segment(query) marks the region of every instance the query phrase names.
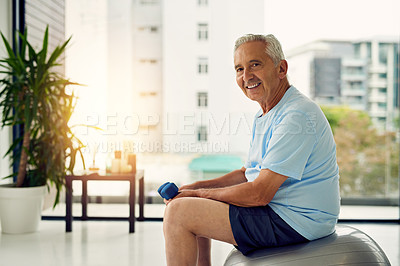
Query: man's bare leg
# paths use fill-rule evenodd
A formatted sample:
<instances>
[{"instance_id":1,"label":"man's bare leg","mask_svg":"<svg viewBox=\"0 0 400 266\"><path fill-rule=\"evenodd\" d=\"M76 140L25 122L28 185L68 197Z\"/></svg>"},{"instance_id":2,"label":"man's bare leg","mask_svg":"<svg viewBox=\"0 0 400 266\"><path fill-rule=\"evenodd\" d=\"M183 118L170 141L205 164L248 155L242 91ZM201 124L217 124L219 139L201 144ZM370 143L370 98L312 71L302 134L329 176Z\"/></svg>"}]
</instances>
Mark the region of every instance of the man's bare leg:
<instances>
[{"instance_id":1,"label":"man's bare leg","mask_svg":"<svg viewBox=\"0 0 400 266\"><path fill-rule=\"evenodd\" d=\"M198 238L199 237L219 240L236 245L231 228L229 218L229 205L218 201L199 198L178 198L170 202L167 206L165 211L163 228L164 228L165 245L166 249L167 265L197 265L199 251Z\"/></svg>"},{"instance_id":2,"label":"man's bare leg","mask_svg":"<svg viewBox=\"0 0 400 266\"><path fill-rule=\"evenodd\" d=\"M203 237L197 237L198 249L198 261L197 266L210 266L211 264L211 239Z\"/></svg>"}]
</instances>

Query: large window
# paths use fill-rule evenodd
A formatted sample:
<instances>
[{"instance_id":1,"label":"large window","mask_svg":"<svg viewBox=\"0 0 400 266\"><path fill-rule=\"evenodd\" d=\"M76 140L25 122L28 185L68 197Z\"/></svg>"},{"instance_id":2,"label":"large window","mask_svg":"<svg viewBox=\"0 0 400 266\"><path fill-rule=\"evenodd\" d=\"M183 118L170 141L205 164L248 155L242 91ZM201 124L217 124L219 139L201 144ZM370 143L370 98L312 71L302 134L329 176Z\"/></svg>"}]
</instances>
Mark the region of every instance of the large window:
<instances>
[{"instance_id":1,"label":"large window","mask_svg":"<svg viewBox=\"0 0 400 266\"><path fill-rule=\"evenodd\" d=\"M120 1L70 0L66 3L66 36L73 36L67 55L67 75L71 80L88 85L78 92L79 99L73 119L77 124L87 123L104 128L105 132L85 133L84 140L88 147L84 155L90 163L95 155L99 168L105 166L109 154L127 144L138 147L145 143L158 152L137 153L138 168L144 169L146 174L146 201L153 204L146 204L145 216L162 217L161 201L156 192L158 185L163 181L154 169L162 169L181 184L193 181L193 174L188 167L192 160L206 153L216 154L220 151L240 157L244 161L247 155L252 119L259 108L258 104L247 99L236 85L232 59L234 40L243 34L253 32L273 33L281 42L289 67L289 82L320 105L330 122L337 145L337 157L340 170L340 185L342 201L341 219L399 219L399 148L400 144L399 85L399 37L400 27L396 10L400 10L400 2L395 0L383 0L376 2L338 0L329 2L329 10L320 0L309 0L313 10L304 7L304 1L290 0L284 14L292 20L281 22L280 2L253 0L250 6L246 0L231 1L228 8L221 11L218 0L182 0L168 1L150 0ZM93 196L109 193L93 188ZM302 30L293 32L293 23ZM91 153L93 147L99 147L96 154ZM108 129L120 134L107 134ZM154 130L149 130L147 125L154 125ZM217 34L211 36L211 27ZM144 100L152 99L151 105Z\"/></svg>"}]
</instances>

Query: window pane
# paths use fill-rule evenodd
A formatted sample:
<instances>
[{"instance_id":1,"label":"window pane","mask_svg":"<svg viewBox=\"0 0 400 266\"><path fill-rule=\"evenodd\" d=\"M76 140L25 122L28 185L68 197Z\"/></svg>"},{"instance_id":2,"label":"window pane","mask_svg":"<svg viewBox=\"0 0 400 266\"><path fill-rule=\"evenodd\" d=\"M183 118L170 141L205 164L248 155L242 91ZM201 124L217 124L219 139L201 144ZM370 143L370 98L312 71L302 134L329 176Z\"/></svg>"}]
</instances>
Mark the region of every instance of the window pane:
<instances>
[{"instance_id":1,"label":"window pane","mask_svg":"<svg viewBox=\"0 0 400 266\"><path fill-rule=\"evenodd\" d=\"M208 0L198 0L198 5L201 6L207 6L208 4Z\"/></svg>"},{"instance_id":2,"label":"window pane","mask_svg":"<svg viewBox=\"0 0 400 266\"><path fill-rule=\"evenodd\" d=\"M198 73L201 74L207 74L208 72L208 59L203 57L198 59Z\"/></svg>"},{"instance_id":3,"label":"window pane","mask_svg":"<svg viewBox=\"0 0 400 266\"><path fill-rule=\"evenodd\" d=\"M398 219L399 185L399 104L396 100L398 89L397 73L398 67L398 41L393 39L390 43L387 38L375 38L352 42L316 41L304 46L302 51L288 57L288 61L292 68L305 70L309 67L310 79L309 91L304 91L321 106L331 125L337 146L337 158L340 170L340 184L343 210L341 218L353 218L390 219ZM382 205L387 207L386 212L363 212L364 209L355 206ZM311 57L309 66L302 59L306 54ZM304 79L304 71L301 76L291 75L294 80ZM346 211L348 206L352 211Z\"/></svg>"},{"instance_id":4,"label":"window pane","mask_svg":"<svg viewBox=\"0 0 400 266\"><path fill-rule=\"evenodd\" d=\"M207 127L205 126L202 126L198 127L198 141L201 142L203 141L207 141Z\"/></svg>"},{"instance_id":5,"label":"window pane","mask_svg":"<svg viewBox=\"0 0 400 266\"><path fill-rule=\"evenodd\" d=\"M208 38L208 24L204 23L199 23L198 26L198 39L201 40L207 40Z\"/></svg>"},{"instance_id":6,"label":"window pane","mask_svg":"<svg viewBox=\"0 0 400 266\"><path fill-rule=\"evenodd\" d=\"M150 202L163 204L155 192L161 180L154 170L162 165L165 172L172 176L183 173L181 183L189 183L194 177L188 169L188 160L208 151L192 144L204 145L216 140L227 143L225 153L239 154L242 159L246 158L250 136L252 118L260 106L245 97L235 83L232 62L233 41L244 33L261 32L276 34L282 45L289 65L289 82L320 105L331 123L336 141L341 178L342 206L342 218L398 218L399 186L398 170L399 158L399 56L397 15L389 14L386 10L398 10L398 1L388 0L363 5L363 12L353 12L360 9L360 1L337 0L332 2L329 9L315 0L314 10L308 10L298 1L292 1L293 9L286 10L298 28L305 29L301 34L293 31L293 22L275 23L280 20L279 3L254 0L250 7L244 0L234 1L222 13L217 7L218 0L174 1L144 0L124 1L66 0L66 14L67 36L74 35L67 56L67 75L71 80L89 85L80 91L76 112L82 119L75 124L90 123L122 134L118 135L98 133L101 144L95 160L102 166L109 151L121 147L127 142L147 150L167 151L159 153L138 154L138 165L146 170L146 193ZM372 205L378 205L380 211L365 211ZM94 155L88 152L85 156L90 163ZM86 142L97 140L89 133ZM170 158L180 163L169 165ZM370 19L384 13L379 19ZM216 32L211 39L211 29ZM341 14L339 21L334 14ZM162 211L156 215L162 217Z\"/></svg>"}]
</instances>

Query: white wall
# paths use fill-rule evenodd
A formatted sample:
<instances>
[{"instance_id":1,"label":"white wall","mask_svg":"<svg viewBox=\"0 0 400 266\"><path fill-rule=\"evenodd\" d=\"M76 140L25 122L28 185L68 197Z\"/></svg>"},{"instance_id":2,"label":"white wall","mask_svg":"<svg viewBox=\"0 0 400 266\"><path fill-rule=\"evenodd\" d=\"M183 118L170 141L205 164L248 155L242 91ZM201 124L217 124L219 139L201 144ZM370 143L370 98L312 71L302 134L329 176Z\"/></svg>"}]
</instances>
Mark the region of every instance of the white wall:
<instances>
[{"instance_id":1,"label":"white wall","mask_svg":"<svg viewBox=\"0 0 400 266\"><path fill-rule=\"evenodd\" d=\"M9 126L8 128L0 129L0 183L6 182L2 180L2 178L11 174L10 161L8 157L6 158L3 157L9 146L12 140L12 130ZM12 5L11 0L4 1L0 1L0 30L3 35L11 42L12 28ZM1 39L0 52L0 59L7 55L2 41ZM0 74L1 79L3 74Z\"/></svg>"}]
</instances>

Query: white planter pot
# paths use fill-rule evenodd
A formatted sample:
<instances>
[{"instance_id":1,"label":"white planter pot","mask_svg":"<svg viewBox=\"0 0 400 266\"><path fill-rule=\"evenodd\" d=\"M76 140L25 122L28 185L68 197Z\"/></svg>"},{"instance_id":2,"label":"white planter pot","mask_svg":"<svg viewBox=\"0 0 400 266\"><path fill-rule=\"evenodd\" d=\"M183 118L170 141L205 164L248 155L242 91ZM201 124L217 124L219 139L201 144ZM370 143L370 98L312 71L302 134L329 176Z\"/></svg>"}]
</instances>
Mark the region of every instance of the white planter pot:
<instances>
[{"instance_id":1,"label":"white planter pot","mask_svg":"<svg viewBox=\"0 0 400 266\"><path fill-rule=\"evenodd\" d=\"M5 185L0 185L0 212L1 230L3 233L16 234L34 232L38 230L39 223L41 219L41 214L43 203L43 199L46 192L46 186L21 188L12 187Z\"/></svg>"}]
</instances>

